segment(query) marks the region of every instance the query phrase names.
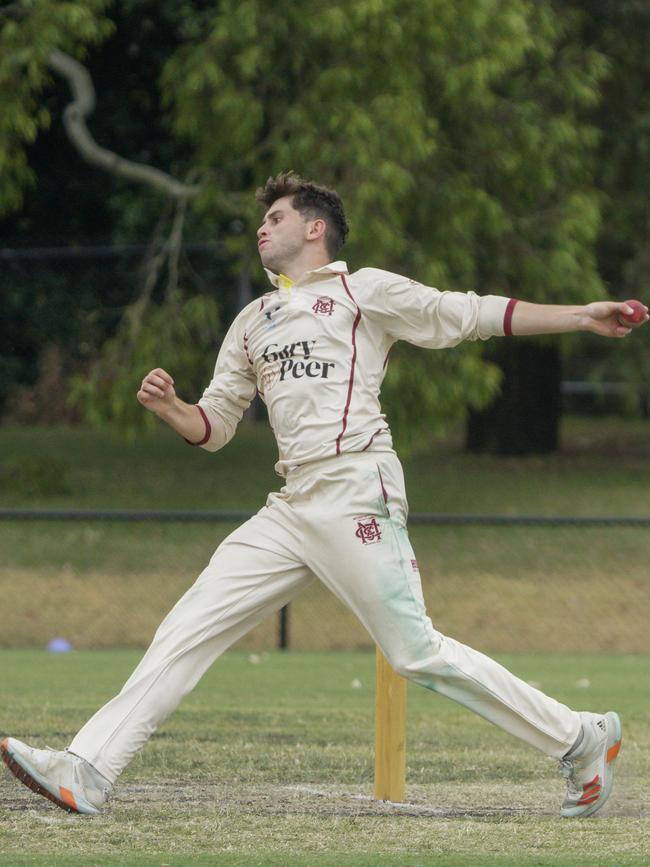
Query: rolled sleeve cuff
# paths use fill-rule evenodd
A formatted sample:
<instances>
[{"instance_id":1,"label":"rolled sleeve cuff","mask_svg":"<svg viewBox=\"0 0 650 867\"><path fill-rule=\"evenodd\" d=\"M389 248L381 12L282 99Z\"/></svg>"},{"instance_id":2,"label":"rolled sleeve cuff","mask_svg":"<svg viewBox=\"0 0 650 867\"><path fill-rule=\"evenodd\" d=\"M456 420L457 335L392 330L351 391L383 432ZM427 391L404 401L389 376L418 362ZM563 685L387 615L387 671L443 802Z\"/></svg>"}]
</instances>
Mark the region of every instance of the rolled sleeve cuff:
<instances>
[{"instance_id":1,"label":"rolled sleeve cuff","mask_svg":"<svg viewBox=\"0 0 650 867\"><path fill-rule=\"evenodd\" d=\"M187 443L192 446L202 446L209 441L212 433L212 427L204 410L199 404L195 404L204 422L205 428L204 436L199 442L194 442L184 438Z\"/></svg>"},{"instance_id":2,"label":"rolled sleeve cuff","mask_svg":"<svg viewBox=\"0 0 650 867\"><path fill-rule=\"evenodd\" d=\"M483 340L493 336L512 336L511 324L512 314L518 299L499 296L488 295L482 297L479 315L479 335Z\"/></svg>"}]
</instances>

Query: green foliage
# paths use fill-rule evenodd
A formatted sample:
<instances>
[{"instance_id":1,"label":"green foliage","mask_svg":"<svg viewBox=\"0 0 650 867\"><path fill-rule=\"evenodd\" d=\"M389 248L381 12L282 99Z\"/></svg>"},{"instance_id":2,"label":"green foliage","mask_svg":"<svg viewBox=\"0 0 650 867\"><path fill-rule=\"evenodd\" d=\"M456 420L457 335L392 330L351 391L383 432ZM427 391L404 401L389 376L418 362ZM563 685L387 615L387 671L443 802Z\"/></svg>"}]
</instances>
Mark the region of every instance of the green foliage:
<instances>
[{"instance_id":1,"label":"green foliage","mask_svg":"<svg viewBox=\"0 0 650 867\"><path fill-rule=\"evenodd\" d=\"M186 394L199 396L208 378L214 359L209 349L216 346L219 324L218 304L215 298L203 295L185 298L179 291L159 305L136 302L127 309L117 334L106 342L100 355L85 374L76 376L72 383L70 399L73 405L81 409L86 419L98 428L109 423L131 434L140 429L155 426L155 417L141 407L135 397L144 376L155 367L167 367Z\"/></svg>"},{"instance_id":2,"label":"green foliage","mask_svg":"<svg viewBox=\"0 0 650 867\"><path fill-rule=\"evenodd\" d=\"M602 294L593 248L600 225L598 196L592 185L593 154L598 138L587 117L597 102L606 64L603 55L578 43L581 17L548 3L485 0L458 3L349 0L324 5L314 2L231 2L221 3L202 38L182 47L164 68L162 84L176 133L192 144L200 165L216 168L214 184L239 189L251 175L259 181L285 166L335 185L345 196L352 228L348 258L417 274L419 279L444 288L472 288L548 302L580 302ZM486 404L499 385L497 369L482 362L477 348L440 357L406 347L398 349L383 394L398 443L409 448L428 441L449 423ZM214 200L207 189L200 206L210 208Z\"/></svg>"},{"instance_id":3,"label":"green foliage","mask_svg":"<svg viewBox=\"0 0 650 867\"><path fill-rule=\"evenodd\" d=\"M582 0L573 0L572 5L581 11L582 41L592 43L606 59L609 68L601 89L601 98L593 113L593 121L600 131L595 164L595 182L600 192L601 217L596 242L599 270L611 296L623 300L634 298L650 303L650 251L648 229L650 222L650 79L650 5L636 0L619 0L595 4ZM650 365L646 330L628 337L622 344L617 342L591 347L581 346L581 357L588 353L592 360L587 374L591 379L626 383L628 390L626 401L630 412L638 412L640 394L644 394L647 401Z\"/></svg>"},{"instance_id":4,"label":"green foliage","mask_svg":"<svg viewBox=\"0 0 650 867\"><path fill-rule=\"evenodd\" d=\"M402 456L430 450L433 444L454 425L464 420L469 409L477 410L485 407L497 392L501 376L497 366L482 359L480 348L477 344L467 344L452 352L428 353L416 347L403 343L397 345L392 351L386 379L382 388L382 404L386 412L397 449Z\"/></svg>"},{"instance_id":5,"label":"green foliage","mask_svg":"<svg viewBox=\"0 0 650 867\"><path fill-rule=\"evenodd\" d=\"M646 418L650 407L650 353L648 349L648 338L646 333L635 334L634 331L615 347L617 351L599 352L596 347L592 347L593 353L589 367L588 379L595 384L606 382L617 382L623 387L620 397L622 408L629 417L638 417L642 407L645 407Z\"/></svg>"},{"instance_id":6,"label":"green foliage","mask_svg":"<svg viewBox=\"0 0 650 867\"><path fill-rule=\"evenodd\" d=\"M78 0L74 2L58 2L54 0L23 0L13 4L0 17L0 101L2 108L0 115L0 215L18 209L22 203L25 188L33 186L36 179L27 162L26 146L34 142L40 130L46 128L51 120L48 111L41 105L41 96L51 82L47 67L48 56L57 48L82 58L87 46L101 42L112 30L112 24L103 14L110 0Z\"/></svg>"},{"instance_id":7,"label":"green foliage","mask_svg":"<svg viewBox=\"0 0 650 867\"><path fill-rule=\"evenodd\" d=\"M594 120L609 64L605 38L592 48L583 33L590 14L577 3L531 0L337 0L323 4L314 0L223 0L213 5L187 0L179 4L162 3L160 15L176 29L177 45L164 64L158 82L174 146L205 186L193 204L195 225L226 225L226 201L252 232L259 218L250 193L270 174L289 167L334 186L343 194L353 232L346 254L353 268L367 264L411 274L434 286L509 294L536 301L581 302L603 293L593 250L601 225L601 200L593 182L599 137ZM54 46L76 54L111 31L102 0L67 3L45 0L22 4L25 15L6 20L0 39L0 95L7 93L10 108L0 132L0 161L5 207L15 208L32 177L24 159L24 146L48 120L38 109L38 97L47 83L45 61ZM420 441L449 419L461 418L468 406L480 407L494 390L498 377L473 348L444 355L399 349L385 391L398 440L408 441L401 420L421 418L423 427L410 439ZM90 380L75 385L80 402L93 417L131 423L119 374L129 329L128 314L117 338L107 344ZM645 140L641 122L636 139L642 154ZM244 236L231 239L233 248L243 252ZM133 10L135 0L124 0L123 10ZM133 206L137 219L148 210Z\"/></svg>"},{"instance_id":8,"label":"green foliage","mask_svg":"<svg viewBox=\"0 0 650 867\"><path fill-rule=\"evenodd\" d=\"M239 190L250 176L260 181L280 167L291 167L335 185L345 196L353 229L348 256L413 271L427 281L455 287L513 287L530 300L583 299L601 291L593 259L593 242L598 229L598 203L590 183L595 134L585 117L597 100L605 65L603 56L578 44L579 19L546 3L486 0L458 3L348 0L321 5L313 0L267 4L254 0L243 3L222 2L202 37L182 46L166 66L161 81L175 132L193 145L199 165L216 169L213 197L206 193L201 204L208 207L223 186Z\"/></svg>"},{"instance_id":9,"label":"green foliage","mask_svg":"<svg viewBox=\"0 0 650 867\"><path fill-rule=\"evenodd\" d=\"M650 187L650 54L648 47L650 36L650 5L636 0L620 0L595 4L577 0L576 5L583 10L584 40L590 39L609 60L609 73L594 117L602 133L599 143L596 181L604 194L602 231L598 241L601 269L619 297L650 297L650 272L648 268L648 226L650 219L650 201L647 194Z\"/></svg>"}]
</instances>

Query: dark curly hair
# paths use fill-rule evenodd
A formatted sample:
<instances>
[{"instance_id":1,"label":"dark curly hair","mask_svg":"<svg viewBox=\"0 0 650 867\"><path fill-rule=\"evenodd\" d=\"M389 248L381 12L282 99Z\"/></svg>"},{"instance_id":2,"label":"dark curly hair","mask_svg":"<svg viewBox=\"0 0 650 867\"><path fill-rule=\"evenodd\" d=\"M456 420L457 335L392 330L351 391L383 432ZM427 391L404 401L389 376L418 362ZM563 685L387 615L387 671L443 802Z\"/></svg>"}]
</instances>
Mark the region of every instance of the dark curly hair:
<instances>
[{"instance_id":1,"label":"dark curly hair","mask_svg":"<svg viewBox=\"0 0 650 867\"><path fill-rule=\"evenodd\" d=\"M341 200L337 192L326 187L304 179L291 170L269 177L265 185L256 190L256 202L268 209L277 199L287 196L292 197L292 207L308 219L324 219L326 223L325 242L329 254L333 259L345 243L349 229Z\"/></svg>"}]
</instances>

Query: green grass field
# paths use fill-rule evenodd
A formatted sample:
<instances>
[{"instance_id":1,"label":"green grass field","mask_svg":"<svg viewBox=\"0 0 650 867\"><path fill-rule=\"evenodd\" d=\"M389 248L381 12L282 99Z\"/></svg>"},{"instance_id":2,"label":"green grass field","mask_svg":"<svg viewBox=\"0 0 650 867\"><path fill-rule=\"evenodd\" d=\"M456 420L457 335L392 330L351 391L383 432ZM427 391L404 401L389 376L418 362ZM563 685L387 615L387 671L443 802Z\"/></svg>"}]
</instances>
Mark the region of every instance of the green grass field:
<instances>
[{"instance_id":1,"label":"green grass field","mask_svg":"<svg viewBox=\"0 0 650 867\"><path fill-rule=\"evenodd\" d=\"M631 653L650 653L647 528L495 527L415 527L410 530L431 615L440 630L487 651L604 650ZM0 647L40 647L50 636L64 634L79 648L146 646L162 616L199 574L216 546L235 525L60 522L0 522L0 594L6 599L17 584L23 591L14 602L14 615L0 633ZM276 448L267 427L244 424L224 452L213 454L187 447L176 435L163 429L129 443L113 434L77 429L0 428L0 506L65 508L257 509L282 482L272 471ZM565 515L649 515L650 509L648 421L567 419L562 452L543 458L502 459L462 454L453 438L433 453L404 461L411 511ZM314 586L292 606L291 642L295 649L368 649L368 636L350 614L322 588ZM276 640L276 622L268 621L243 640L248 649L272 649Z\"/></svg>"},{"instance_id":2,"label":"green grass field","mask_svg":"<svg viewBox=\"0 0 650 867\"><path fill-rule=\"evenodd\" d=\"M292 646L303 651L274 653L275 624L271 621L248 637L247 649L228 652L125 772L105 813L96 819L69 816L17 784L7 772L0 775L0 865L192 865L336 867L340 865L643 865L650 861L650 812L646 784L650 770L650 667L647 529L417 528L411 530L430 611L438 628L497 656L523 678L576 708L618 709L624 719L624 743L614 795L601 818L571 823L557 818L564 785L553 763L447 701L417 688L409 689L407 805L372 802L374 663L368 640L362 629L337 602L316 586L291 608ZM63 747L94 710L119 689L140 655L136 648L146 644L163 614L194 578L231 525L15 523L0 523L0 593L4 601L0 648L0 731L39 745ZM111 434L61 429L0 428L0 507L257 509L281 481L272 472L275 448L267 430L244 425L225 453L214 455L188 448L164 430L128 443ZM433 454L405 461L412 511L576 515L648 515L648 422L567 420L562 452L551 457L507 460L463 455L452 440ZM57 657L36 648L60 633L81 650ZM349 652L314 652L323 646Z\"/></svg>"},{"instance_id":3,"label":"green grass field","mask_svg":"<svg viewBox=\"0 0 650 867\"><path fill-rule=\"evenodd\" d=\"M212 453L187 447L178 436L161 425L154 433L143 434L130 441L108 431L98 432L81 428L39 428L0 426L0 506L26 507L228 509L259 509L268 491L278 489L281 482L272 469L278 453L268 425L241 424L236 435L222 452ZM541 457L498 458L488 455L467 455L460 450L459 437L451 437L431 452L403 460L411 510L455 513L472 512L493 514L646 515L649 509L647 464L650 457L650 421L613 418L586 419L569 417L563 421L562 447L559 453Z\"/></svg>"},{"instance_id":4,"label":"green grass field","mask_svg":"<svg viewBox=\"0 0 650 867\"><path fill-rule=\"evenodd\" d=\"M0 865L116 865L424 865L428 864L595 865L646 864L650 859L650 812L646 787L650 769L650 661L647 657L588 655L513 655L499 658L519 675L579 709L617 707L624 721L624 740L614 793L599 817L581 821L562 820L557 816L564 786L555 764L452 703L415 687L408 687L407 804L393 805L372 801L374 661L371 653L272 653L251 659L247 653L231 652L221 659L123 774L103 815L95 818L69 816L17 783L6 771L0 777ZM131 651L76 652L57 656L38 651L0 651L1 730L38 745L64 746L89 715L121 686L139 656Z\"/></svg>"}]
</instances>

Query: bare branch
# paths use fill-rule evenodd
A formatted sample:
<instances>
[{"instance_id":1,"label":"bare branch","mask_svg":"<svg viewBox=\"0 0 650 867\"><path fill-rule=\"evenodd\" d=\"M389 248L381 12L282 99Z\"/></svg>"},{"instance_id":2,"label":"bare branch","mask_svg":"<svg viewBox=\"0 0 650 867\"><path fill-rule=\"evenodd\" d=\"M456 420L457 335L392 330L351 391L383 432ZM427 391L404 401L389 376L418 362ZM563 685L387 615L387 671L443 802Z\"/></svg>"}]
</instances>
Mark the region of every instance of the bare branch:
<instances>
[{"instance_id":1,"label":"bare branch","mask_svg":"<svg viewBox=\"0 0 650 867\"><path fill-rule=\"evenodd\" d=\"M84 66L72 57L57 49L49 55L48 65L66 80L72 92L73 100L64 110L64 123L67 134L74 146L85 160L115 175L146 184L177 200L187 200L198 194L201 189L200 185L188 185L155 168L125 159L117 154L98 145L87 128L86 118L95 108L95 89L91 78Z\"/></svg>"},{"instance_id":2,"label":"bare branch","mask_svg":"<svg viewBox=\"0 0 650 867\"><path fill-rule=\"evenodd\" d=\"M180 200L177 206L171 233L168 242L168 280L166 290L166 296L169 301L178 286L179 260L183 237L183 230L186 207L186 200Z\"/></svg>"},{"instance_id":3,"label":"bare branch","mask_svg":"<svg viewBox=\"0 0 650 867\"><path fill-rule=\"evenodd\" d=\"M173 204L170 199L166 205L157 222L151 241L144 265L144 281L142 289L134 305L144 312L149 303L154 289L157 283L160 272L164 266L167 256L167 240L162 240L166 235L166 227L173 209Z\"/></svg>"}]
</instances>

